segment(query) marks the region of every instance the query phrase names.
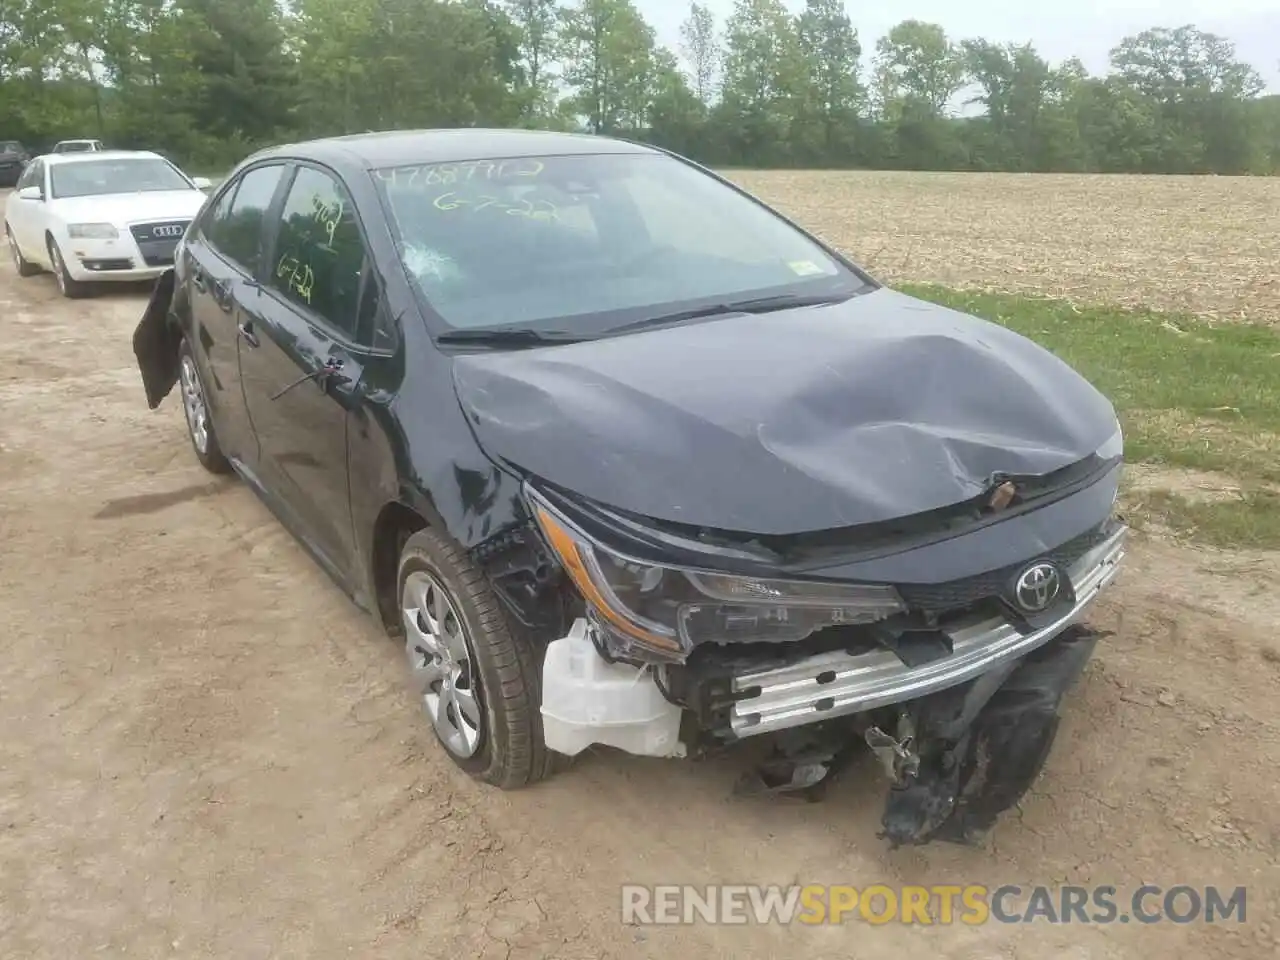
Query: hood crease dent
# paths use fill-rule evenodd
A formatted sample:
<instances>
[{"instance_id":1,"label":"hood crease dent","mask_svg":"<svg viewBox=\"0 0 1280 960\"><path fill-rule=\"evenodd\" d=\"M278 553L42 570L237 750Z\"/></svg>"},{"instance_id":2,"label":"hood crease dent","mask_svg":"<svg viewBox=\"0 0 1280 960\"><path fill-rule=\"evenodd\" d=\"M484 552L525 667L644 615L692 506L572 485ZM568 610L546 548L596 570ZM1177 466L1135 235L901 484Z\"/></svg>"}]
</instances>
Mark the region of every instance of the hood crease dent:
<instances>
[{"instance_id":1,"label":"hood crease dent","mask_svg":"<svg viewBox=\"0 0 1280 960\"><path fill-rule=\"evenodd\" d=\"M978 496L998 476L1042 476L1090 456L1115 433L1116 420L1112 404L1078 374L1046 349L998 325L884 289L836 305L714 320L565 345L458 355L453 366L456 393L482 447L491 455L569 491L634 515L751 535L787 535L882 522L946 507Z\"/></svg>"}]
</instances>

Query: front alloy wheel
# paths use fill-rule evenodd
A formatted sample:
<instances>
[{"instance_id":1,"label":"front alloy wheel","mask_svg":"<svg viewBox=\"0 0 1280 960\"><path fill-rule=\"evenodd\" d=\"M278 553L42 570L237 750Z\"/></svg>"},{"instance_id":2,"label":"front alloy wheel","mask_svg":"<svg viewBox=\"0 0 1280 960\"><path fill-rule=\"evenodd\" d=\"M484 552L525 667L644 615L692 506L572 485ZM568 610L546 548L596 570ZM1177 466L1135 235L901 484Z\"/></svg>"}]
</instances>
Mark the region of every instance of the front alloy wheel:
<instances>
[{"instance_id":1,"label":"front alloy wheel","mask_svg":"<svg viewBox=\"0 0 1280 960\"><path fill-rule=\"evenodd\" d=\"M77 280L70 275L61 251L56 242L50 237L48 241L48 249L58 290L65 297L71 299L77 299L85 297L89 291L89 284Z\"/></svg>"},{"instance_id":2,"label":"front alloy wheel","mask_svg":"<svg viewBox=\"0 0 1280 960\"><path fill-rule=\"evenodd\" d=\"M507 789L522 787L551 775L554 760L543 739L540 709L540 655L531 638L509 622L485 574L473 564L467 552L446 534L427 527L409 536L402 549L397 584L398 629L403 635L413 693L452 762L477 779Z\"/></svg>"},{"instance_id":3,"label":"front alloy wheel","mask_svg":"<svg viewBox=\"0 0 1280 960\"><path fill-rule=\"evenodd\" d=\"M438 737L453 756L465 760L474 756L481 743L484 723L474 673L474 660L461 618L443 585L427 572L415 571L405 579L402 613L406 635L405 647L415 687L421 698L424 710Z\"/></svg>"}]
</instances>

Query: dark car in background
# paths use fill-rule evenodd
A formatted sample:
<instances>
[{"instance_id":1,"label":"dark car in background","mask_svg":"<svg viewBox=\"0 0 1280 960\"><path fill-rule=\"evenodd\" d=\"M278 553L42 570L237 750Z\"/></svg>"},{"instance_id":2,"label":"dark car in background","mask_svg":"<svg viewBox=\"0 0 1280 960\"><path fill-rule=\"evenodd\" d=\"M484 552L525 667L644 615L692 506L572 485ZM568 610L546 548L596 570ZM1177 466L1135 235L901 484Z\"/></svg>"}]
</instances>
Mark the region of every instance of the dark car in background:
<instances>
[{"instance_id":1,"label":"dark car in background","mask_svg":"<svg viewBox=\"0 0 1280 960\"><path fill-rule=\"evenodd\" d=\"M20 178L31 158L29 153L22 143L12 140L0 140L0 187L13 187Z\"/></svg>"},{"instance_id":2,"label":"dark car in background","mask_svg":"<svg viewBox=\"0 0 1280 960\"><path fill-rule=\"evenodd\" d=\"M881 823L891 844L977 839L1023 794L1049 755L1062 698L1098 642L1081 618L1120 569L1127 527L1114 516L1124 442L1112 404L1057 357L1006 328L889 290L821 241L715 173L665 151L616 139L525 131L453 130L360 135L274 148L249 157L217 188L182 240L133 337L149 406L179 386L194 454L209 471L238 473L351 597L403 642L416 694L447 755L478 779L510 789L546 777L557 758L600 744L651 757L705 756L749 742L769 745L748 788L809 791L856 748L871 747L893 782Z\"/></svg>"}]
</instances>

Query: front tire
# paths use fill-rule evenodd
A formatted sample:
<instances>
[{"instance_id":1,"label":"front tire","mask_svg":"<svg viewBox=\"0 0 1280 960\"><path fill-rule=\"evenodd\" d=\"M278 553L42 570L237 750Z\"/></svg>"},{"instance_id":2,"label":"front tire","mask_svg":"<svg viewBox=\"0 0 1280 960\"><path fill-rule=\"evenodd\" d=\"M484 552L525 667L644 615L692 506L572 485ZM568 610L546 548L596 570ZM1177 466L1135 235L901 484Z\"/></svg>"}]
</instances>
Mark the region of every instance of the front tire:
<instances>
[{"instance_id":1,"label":"front tire","mask_svg":"<svg viewBox=\"0 0 1280 960\"><path fill-rule=\"evenodd\" d=\"M6 224L5 231L7 240L15 267L19 276L25 278L32 277L42 272L39 266L26 260L9 226Z\"/></svg>"},{"instance_id":2,"label":"front tire","mask_svg":"<svg viewBox=\"0 0 1280 960\"><path fill-rule=\"evenodd\" d=\"M429 527L410 536L402 551L398 577L399 609L414 690L439 742L454 763L476 779L506 789L518 789L548 777L555 761L544 743L540 710L540 656L525 635L513 631L486 578L457 543Z\"/></svg>"},{"instance_id":3,"label":"front tire","mask_svg":"<svg viewBox=\"0 0 1280 960\"><path fill-rule=\"evenodd\" d=\"M197 459L206 470L214 474L226 474L231 472L231 466L220 447L209 412L206 396L195 359L188 341L185 337L181 340L178 353L179 371L179 382L189 437Z\"/></svg>"},{"instance_id":4,"label":"front tire","mask_svg":"<svg viewBox=\"0 0 1280 960\"><path fill-rule=\"evenodd\" d=\"M53 237L48 237L48 249L53 270L59 291L65 297L69 299L80 299L86 297L90 292L90 285L71 277L59 247Z\"/></svg>"}]
</instances>

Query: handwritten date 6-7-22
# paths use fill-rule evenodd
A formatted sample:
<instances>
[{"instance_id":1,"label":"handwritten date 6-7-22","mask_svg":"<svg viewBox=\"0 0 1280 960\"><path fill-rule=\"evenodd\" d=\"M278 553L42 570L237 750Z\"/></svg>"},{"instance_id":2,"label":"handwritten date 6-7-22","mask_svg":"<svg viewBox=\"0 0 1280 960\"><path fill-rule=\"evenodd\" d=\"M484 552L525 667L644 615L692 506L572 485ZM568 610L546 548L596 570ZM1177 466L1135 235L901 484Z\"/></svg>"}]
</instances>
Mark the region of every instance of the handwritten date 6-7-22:
<instances>
[{"instance_id":1,"label":"handwritten date 6-7-22","mask_svg":"<svg viewBox=\"0 0 1280 960\"><path fill-rule=\"evenodd\" d=\"M436 197L432 203L438 210L447 211L465 209L475 212L486 210L534 219L547 220L558 219L558 208L549 201L522 199L514 201L505 201L499 198L490 196L481 196L474 198L464 198L453 192L446 192Z\"/></svg>"}]
</instances>

